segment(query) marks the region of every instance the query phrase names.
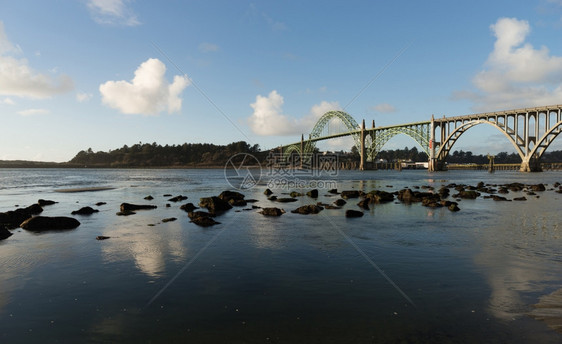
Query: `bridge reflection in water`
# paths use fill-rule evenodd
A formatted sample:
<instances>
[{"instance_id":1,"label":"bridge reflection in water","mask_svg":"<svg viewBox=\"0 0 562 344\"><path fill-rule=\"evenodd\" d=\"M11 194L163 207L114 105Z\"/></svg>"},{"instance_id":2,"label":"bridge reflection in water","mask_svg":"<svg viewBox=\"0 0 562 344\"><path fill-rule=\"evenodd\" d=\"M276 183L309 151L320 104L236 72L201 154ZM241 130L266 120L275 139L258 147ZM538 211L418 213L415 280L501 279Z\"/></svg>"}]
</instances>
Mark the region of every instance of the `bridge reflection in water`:
<instances>
[{"instance_id":1,"label":"bridge reflection in water","mask_svg":"<svg viewBox=\"0 0 562 344\"><path fill-rule=\"evenodd\" d=\"M480 124L490 125L503 134L514 147L521 159L521 163L516 165L518 170L525 172L542 171L540 160L546 150L562 130L562 105L547 106L474 114L463 116L435 118L432 114L431 120L390 126L376 127L374 121L371 128L366 128L364 119L360 125L348 114L342 111L328 111L318 120L307 140L302 136L300 142L279 147L280 151L284 156L288 157L292 154L298 154L302 157L313 152L316 147L316 142L347 136L351 136L360 155L359 169L364 170L367 166L367 162L372 162L383 147L390 139L399 134L405 134L414 139L429 157L428 165L430 171L447 170L446 159L457 140L468 130ZM335 120L339 120L346 127L346 131L335 133L325 133L325 129ZM502 169L501 165L496 164L496 169Z\"/></svg>"}]
</instances>

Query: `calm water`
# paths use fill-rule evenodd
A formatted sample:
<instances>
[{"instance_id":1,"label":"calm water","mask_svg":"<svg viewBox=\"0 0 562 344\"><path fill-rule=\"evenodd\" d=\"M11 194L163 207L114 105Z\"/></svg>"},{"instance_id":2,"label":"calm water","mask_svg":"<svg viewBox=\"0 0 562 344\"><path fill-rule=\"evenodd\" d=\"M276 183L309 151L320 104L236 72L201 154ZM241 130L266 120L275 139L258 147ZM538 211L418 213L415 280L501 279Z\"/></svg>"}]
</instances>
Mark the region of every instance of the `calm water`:
<instances>
[{"instance_id":1,"label":"calm water","mask_svg":"<svg viewBox=\"0 0 562 344\"><path fill-rule=\"evenodd\" d=\"M289 212L278 218L266 218L254 210L235 212L236 208L217 218L222 224L207 229L193 225L179 206L230 189L221 170L0 170L0 212L27 206L41 198L59 201L42 212L48 216L68 215L87 204L101 211L90 216L76 216L82 226L70 231L34 233L16 228L14 235L0 243L0 343L144 342L149 343L284 343L455 342L561 343L562 335L529 315L540 298L562 288L562 222L560 218L560 194L548 190L523 202L495 202L490 199L462 200L459 212L393 203L373 206L363 218L345 219L343 209L358 209L353 199L341 210L325 210L316 215L290 214L291 209L314 202L307 196L292 204L272 204L263 194L267 180L244 192L247 198L256 198L260 206L280 206ZM407 186L491 183L562 183L562 173L525 174L514 172L451 171L431 174L425 171L344 171L332 178L339 190L354 189L395 191ZM115 216L121 202L156 204L158 208L126 217ZM111 186L113 190L61 194L58 189ZM166 207L166 194L189 196L189 200ZM330 203L336 199L321 189L318 201ZM98 234L112 237L106 241L96 241ZM178 221L164 223L160 220L175 216ZM511 193L506 196L511 199L525 193ZM97 207L93 204L102 201L108 204ZM288 190L274 190L278 195ZM143 200L149 194L154 200Z\"/></svg>"}]
</instances>

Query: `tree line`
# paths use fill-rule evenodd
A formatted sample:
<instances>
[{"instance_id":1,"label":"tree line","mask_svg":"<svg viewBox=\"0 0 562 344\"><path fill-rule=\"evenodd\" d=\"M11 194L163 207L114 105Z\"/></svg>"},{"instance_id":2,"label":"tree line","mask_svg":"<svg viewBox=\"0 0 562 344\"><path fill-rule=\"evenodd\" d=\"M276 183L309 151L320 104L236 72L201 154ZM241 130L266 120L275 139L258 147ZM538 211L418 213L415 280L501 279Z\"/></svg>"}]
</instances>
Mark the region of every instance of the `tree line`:
<instances>
[{"instance_id":1,"label":"tree line","mask_svg":"<svg viewBox=\"0 0 562 344\"><path fill-rule=\"evenodd\" d=\"M242 140L225 145L219 145L204 143L185 143L181 145L168 145L162 146L155 143L149 144L140 142L131 146L124 145L123 147L105 152L101 151L95 152L90 148L79 152L75 157L71 159L68 163L74 165L88 167L110 167L115 168L138 167L208 167L212 166L223 165L233 156L239 153L247 153L260 156L261 152L258 144L251 145Z\"/></svg>"},{"instance_id":2,"label":"tree line","mask_svg":"<svg viewBox=\"0 0 562 344\"><path fill-rule=\"evenodd\" d=\"M225 145L219 145L204 143L186 143L179 145L167 145L163 146L155 143L150 144L140 142L131 146L126 145L114 150L94 152L91 148L78 152L71 160L65 163L58 163L23 161L0 161L0 167L7 168L42 167L106 167L117 168L170 167L175 168L222 167L234 156L233 163L241 163L245 156L236 154L243 153L251 154L257 158L261 164L267 164L269 151L262 151L258 144L251 145L243 140ZM427 154L415 147L405 149L385 150L378 153L374 160L383 159L389 162L403 160L409 160L417 162L428 161ZM469 151L457 150L449 154L446 162L453 163L469 163L484 164L488 163L487 155L476 155ZM495 155L495 163L520 163L521 159L517 153L501 152ZM349 152L338 152L340 160L360 162L360 154L354 145ZM546 152L541 159L541 162L562 162L562 151Z\"/></svg>"}]
</instances>

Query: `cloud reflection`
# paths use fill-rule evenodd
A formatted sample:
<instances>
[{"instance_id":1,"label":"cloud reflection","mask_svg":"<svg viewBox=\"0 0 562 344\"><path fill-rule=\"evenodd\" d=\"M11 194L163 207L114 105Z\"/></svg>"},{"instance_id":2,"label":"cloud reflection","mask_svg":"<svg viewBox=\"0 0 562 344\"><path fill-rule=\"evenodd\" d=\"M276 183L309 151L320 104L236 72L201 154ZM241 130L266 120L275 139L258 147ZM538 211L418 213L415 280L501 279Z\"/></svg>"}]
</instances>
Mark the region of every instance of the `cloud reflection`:
<instances>
[{"instance_id":1,"label":"cloud reflection","mask_svg":"<svg viewBox=\"0 0 562 344\"><path fill-rule=\"evenodd\" d=\"M166 260L171 259L179 261L185 260L187 250L184 244L181 236L184 232L181 226L177 221L163 224L157 224L152 227L145 224L143 228L133 223L122 226L116 229L106 229L103 234L112 238L105 241L102 246L102 255L104 259L109 262L119 262L132 260L139 271L150 277L155 278L161 277L164 273L166 268Z\"/></svg>"}]
</instances>

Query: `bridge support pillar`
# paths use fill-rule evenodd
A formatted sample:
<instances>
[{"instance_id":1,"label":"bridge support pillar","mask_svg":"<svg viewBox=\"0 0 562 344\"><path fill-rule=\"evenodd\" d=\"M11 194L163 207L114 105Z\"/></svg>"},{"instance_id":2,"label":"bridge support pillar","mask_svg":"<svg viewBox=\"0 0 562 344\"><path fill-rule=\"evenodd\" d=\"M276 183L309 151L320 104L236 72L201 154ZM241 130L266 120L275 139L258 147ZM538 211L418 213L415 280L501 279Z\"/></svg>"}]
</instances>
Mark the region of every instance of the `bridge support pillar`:
<instances>
[{"instance_id":1,"label":"bridge support pillar","mask_svg":"<svg viewBox=\"0 0 562 344\"><path fill-rule=\"evenodd\" d=\"M542 172L541 164L540 163L539 159L533 158L525 158L521 164L520 171L523 172Z\"/></svg>"},{"instance_id":2,"label":"bridge support pillar","mask_svg":"<svg viewBox=\"0 0 562 344\"><path fill-rule=\"evenodd\" d=\"M300 153L300 166L301 170L303 168L304 150L304 134L301 135Z\"/></svg>"},{"instance_id":3,"label":"bridge support pillar","mask_svg":"<svg viewBox=\"0 0 562 344\"><path fill-rule=\"evenodd\" d=\"M361 127L360 142L360 164L359 169L364 171L365 167L365 120L363 119Z\"/></svg>"}]
</instances>

